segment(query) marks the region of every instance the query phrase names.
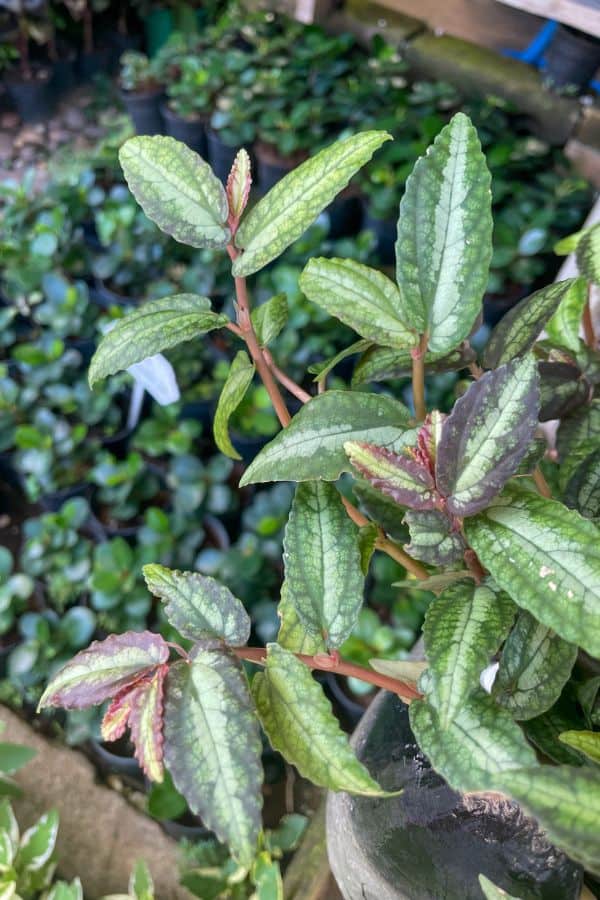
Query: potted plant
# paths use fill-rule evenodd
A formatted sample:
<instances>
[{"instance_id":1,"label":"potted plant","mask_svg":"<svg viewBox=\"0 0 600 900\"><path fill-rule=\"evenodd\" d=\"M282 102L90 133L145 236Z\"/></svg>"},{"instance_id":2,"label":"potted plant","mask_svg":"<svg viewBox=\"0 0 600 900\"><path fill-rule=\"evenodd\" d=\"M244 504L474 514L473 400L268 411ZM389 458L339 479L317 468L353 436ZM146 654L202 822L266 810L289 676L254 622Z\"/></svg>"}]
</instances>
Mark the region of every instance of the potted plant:
<instances>
[{"instance_id":1,"label":"potted plant","mask_svg":"<svg viewBox=\"0 0 600 900\"><path fill-rule=\"evenodd\" d=\"M119 79L123 103L134 124L136 134L160 134L163 130L163 121L160 109L160 104L164 91L163 87L160 81L160 73L155 62L151 61L146 55L138 51L130 50L122 54L120 62L121 66Z\"/></svg>"},{"instance_id":2,"label":"potted plant","mask_svg":"<svg viewBox=\"0 0 600 900\"><path fill-rule=\"evenodd\" d=\"M8 71L6 82L7 89L19 115L24 122L31 123L46 119L52 111L52 95L50 89L52 72L50 67L37 65L30 60L30 41L32 37L43 40L46 36L43 27L43 22L35 17L35 13L42 13L45 5L45 0L4 0L0 5L13 13L17 22L17 38L18 66Z\"/></svg>"},{"instance_id":3,"label":"potted plant","mask_svg":"<svg viewBox=\"0 0 600 900\"><path fill-rule=\"evenodd\" d=\"M4 676L7 656L16 644L18 639L15 624L20 614L24 612L34 591L34 581L29 575L18 571L13 571L14 567L13 555L7 547L0 547L0 664Z\"/></svg>"},{"instance_id":4,"label":"potted plant","mask_svg":"<svg viewBox=\"0 0 600 900\"><path fill-rule=\"evenodd\" d=\"M186 54L177 60L177 76L167 81L167 100L162 108L167 134L185 142L202 156L206 157L207 152L205 127L211 111L214 96L221 86L230 60L216 49L206 48L199 54Z\"/></svg>"},{"instance_id":5,"label":"potted plant","mask_svg":"<svg viewBox=\"0 0 600 900\"><path fill-rule=\"evenodd\" d=\"M599 349L587 306L588 282L598 282L598 225L576 236L580 276L540 289L502 320L470 368L467 389L447 411L427 409L427 371L463 348L480 313L492 251L491 179L476 131L467 116L459 113L446 125L407 181L399 215L396 281L354 260L312 258L299 280L307 299L353 329L361 340L411 361L412 409L386 393L327 389L309 394L278 368L270 355L263 322L253 321L247 279L272 261L298 237L390 135L375 130L339 140L282 180L246 215L249 173L243 156L235 164L227 192L194 153L168 138L134 138L121 149L121 162L137 199L169 235L222 248L230 256L237 295L236 321L211 311L202 297L155 300L127 317L105 336L89 367L92 384L186 337L198 336L223 327L241 341L215 414L215 441L229 455L228 421L258 373L271 399L282 429L245 470L240 485L294 480L297 485L285 533L280 631L267 647L248 646L251 622L242 604L226 586L200 573L175 571L156 563L143 569L150 592L163 601L166 619L195 646L189 651L149 632L113 636L87 649L53 678L40 706L86 707L115 696L103 724L105 736L120 734L126 717L136 735L139 704L154 721L149 742L137 744L143 767L158 782L165 766L192 808L217 835L257 885L266 868L276 877L276 862L265 845L261 827L260 722L272 745L305 776L335 792L359 794L350 811L368 808L376 833L360 831L360 852L379 859L390 815L397 824L398 847L417 810L433 810L420 831L426 846L435 840L435 823L449 803L444 783L459 806L457 845L469 845L469 864L458 869L447 853L433 873L388 846L390 868L380 865L375 890L426 894L440 883L457 896L478 896L480 874L513 895L578 897L584 867L599 872L600 777L593 765L564 764L552 742L526 724L583 688L557 745L593 756L597 745L595 659L600 656L600 573L597 493L587 489L597 470L597 405L590 390L586 404L561 420L556 454L542 462L536 439L541 402L536 337L548 326L556 344L575 355L591 386ZM339 648L352 633L364 599L364 578L374 552L386 554L403 567L410 585L434 590L424 626L425 667L375 659L369 669L343 659ZM373 732L397 734L409 717L413 736L372 760L369 772L346 741L310 670L353 676L386 690L369 719ZM204 196L212 196L209 221L190 217L189 207L172 203L171 178L180 183L183 172ZM335 486L342 472L367 481L380 501L371 517ZM373 894L365 869L349 885L334 851L331 858L346 897ZM379 523L384 513L409 526L410 544L397 543ZM429 784L424 756L440 778L439 805L426 806ZM166 176L161 204L151 174L159 158ZM259 664L250 687L240 661ZM292 418L282 390L303 404ZM345 847L344 865L360 856L355 847ZM496 840L499 818L512 841ZM532 745L544 741L545 761L538 759ZM416 770L421 774L405 793L398 793ZM105 678L107 657L119 665Z\"/></svg>"},{"instance_id":6,"label":"potted plant","mask_svg":"<svg viewBox=\"0 0 600 900\"><path fill-rule=\"evenodd\" d=\"M82 47L79 58L79 72L82 78L89 79L100 73L110 71L110 64L111 60L109 47L99 46L96 39L94 24L94 15L105 10L108 5L108 0L62 0L75 21L81 23L82 33Z\"/></svg>"},{"instance_id":7,"label":"potted plant","mask_svg":"<svg viewBox=\"0 0 600 900\"><path fill-rule=\"evenodd\" d=\"M151 471L139 453L131 452L123 459L119 460L107 451L100 451L89 474L90 481L95 487L93 502L94 512L108 536L134 536L140 523L145 507L159 504L162 487L159 471L155 466Z\"/></svg>"}]
</instances>

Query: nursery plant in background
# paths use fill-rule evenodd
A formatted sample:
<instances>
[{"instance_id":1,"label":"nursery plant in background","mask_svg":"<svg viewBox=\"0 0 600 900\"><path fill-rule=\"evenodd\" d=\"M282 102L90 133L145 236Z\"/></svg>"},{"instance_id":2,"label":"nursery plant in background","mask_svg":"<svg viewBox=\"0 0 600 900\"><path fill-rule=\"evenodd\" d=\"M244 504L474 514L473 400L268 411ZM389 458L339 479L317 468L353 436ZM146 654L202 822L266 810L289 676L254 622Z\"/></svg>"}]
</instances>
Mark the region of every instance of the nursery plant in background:
<instances>
[{"instance_id":1,"label":"nursery plant in background","mask_svg":"<svg viewBox=\"0 0 600 900\"><path fill-rule=\"evenodd\" d=\"M600 777L597 767L597 679L589 660L600 656L600 593L597 402L592 398L599 353L587 306L587 284L599 280L598 226L577 237L581 276L545 287L517 305L497 327L479 358L468 344L480 313L492 254L491 178L475 130L461 112L445 126L407 180L398 223L396 280L351 259L315 257L308 262L299 281L306 298L357 333L346 353L359 354L373 381L385 382L391 367L408 366L412 374L412 410L385 392L327 389L333 361L317 374L315 393L306 392L279 368L268 348L287 312L279 296L253 310L247 280L277 258L303 232L390 136L375 130L340 140L293 170L247 213L251 173L247 153L239 152L225 188L199 156L170 137L137 137L125 143L119 155L130 189L148 216L177 241L229 253L236 292L235 320L212 310L208 298L187 293L149 302L122 318L103 339L89 369L91 384L182 341L224 328L239 341L214 417L215 442L226 455L238 456L227 423L256 379L262 380L282 428L248 466L240 483L298 482L285 530L279 635L265 647L248 646L251 620L238 597L210 576L146 564L145 581L188 650L151 632L117 634L89 646L53 677L39 705L81 708L110 700L102 735L114 740L129 726L139 760L152 780L161 781L165 766L189 805L224 842L257 886L269 878L281 897L277 865L261 828L260 722L272 745L305 776L325 788L378 798L377 810L402 801L384 771L380 785L355 756L310 670L348 675L391 691L410 706L410 721L417 743L434 768L457 792L506 794L537 819L551 840L594 874L600 874ZM436 592L425 621L425 660L418 665L374 659L369 669L343 659L339 649L355 630L363 601L364 581L374 554L385 554L404 567L410 588L420 585ZM568 362L559 379L561 396L584 378L590 390L561 409L557 461L546 461L536 439L542 401L548 398L547 364ZM472 377L447 415L427 406L427 372L466 366ZM559 742L540 736L539 719L567 702L569 724ZM524 876L518 884L507 869L498 886L530 897L536 886ZM499 655L494 685L480 673ZM292 418L282 390L302 406ZM411 540L405 547L394 538L407 526ZM532 745L542 744L548 762L539 762ZM242 661L262 667L249 680ZM577 748L567 758L548 744ZM575 867L571 888L578 891L582 873ZM546 326L550 337L538 346L534 341ZM476 873L470 896L480 891Z\"/></svg>"}]
</instances>

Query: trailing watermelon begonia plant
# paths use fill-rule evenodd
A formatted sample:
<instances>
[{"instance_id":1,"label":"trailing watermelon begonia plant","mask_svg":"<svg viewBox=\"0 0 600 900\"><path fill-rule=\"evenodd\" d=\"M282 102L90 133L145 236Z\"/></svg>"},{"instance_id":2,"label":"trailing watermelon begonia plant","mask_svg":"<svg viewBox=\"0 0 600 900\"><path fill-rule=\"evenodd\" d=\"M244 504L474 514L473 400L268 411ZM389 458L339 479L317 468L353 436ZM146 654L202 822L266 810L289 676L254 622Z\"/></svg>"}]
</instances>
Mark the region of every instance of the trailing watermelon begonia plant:
<instances>
[{"instance_id":1,"label":"trailing watermelon begonia plant","mask_svg":"<svg viewBox=\"0 0 600 900\"><path fill-rule=\"evenodd\" d=\"M350 675L397 693L408 704L415 737L434 768L458 791L505 792L539 820L553 841L592 871L600 873L600 803L598 678L588 678L585 660L600 654L600 408L594 395L599 359L587 302L589 282L600 282L599 226L574 236L582 276L555 283L523 300L498 324L479 359L468 341L479 320L492 251L490 177L475 129L465 114L457 113L413 169L399 208L396 279L350 259L313 258L299 279L306 298L357 332L357 341L321 368L310 391L294 382L274 361L269 346L287 321L286 297L279 295L253 309L246 280L274 260L312 223L390 135L374 130L343 139L306 161L246 212L251 183L250 158L240 150L225 188L200 156L170 137L135 137L124 143L119 156L130 189L148 217L174 239L194 247L221 248L230 256L236 293L235 321L211 310L208 298L187 293L151 301L126 316L104 337L89 367L91 384L161 351L221 328L240 339L214 417L214 438L222 453L239 459L227 423L257 376L263 381L282 428L246 468L241 485L282 481L298 482L285 533L279 639L265 647L249 647L250 621L245 608L227 587L202 574L146 564L144 574L149 591L164 602L164 613L188 649L149 632L125 633L90 645L52 678L39 706L83 707L111 700L102 725L105 739L117 739L128 725L140 760L151 779L161 781L166 766L178 790L256 881L278 878L261 830L261 725L274 748L318 786L372 796L388 794L357 760L311 670ZM409 584L434 592L424 625L425 661L414 664L374 660L370 669L341 659L339 648L352 633L363 602L364 581L373 552L387 553L405 567ZM473 379L449 413L427 409L426 373L469 369ZM536 756L542 717L567 695L572 696L560 741L544 742L545 764ZM385 392L370 393L364 385L412 374L413 411ZM358 355L352 390L327 390L327 374L348 355ZM550 461L538 433L539 421L561 417L556 450ZM406 548L391 536L403 522L411 534ZM494 686L479 676L497 659ZM302 405L292 417L284 398L287 393ZM248 682L243 660L261 667ZM357 505L347 499L349 473ZM583 666L572 679L579 647Z\"/></svg>"}]
</instances>

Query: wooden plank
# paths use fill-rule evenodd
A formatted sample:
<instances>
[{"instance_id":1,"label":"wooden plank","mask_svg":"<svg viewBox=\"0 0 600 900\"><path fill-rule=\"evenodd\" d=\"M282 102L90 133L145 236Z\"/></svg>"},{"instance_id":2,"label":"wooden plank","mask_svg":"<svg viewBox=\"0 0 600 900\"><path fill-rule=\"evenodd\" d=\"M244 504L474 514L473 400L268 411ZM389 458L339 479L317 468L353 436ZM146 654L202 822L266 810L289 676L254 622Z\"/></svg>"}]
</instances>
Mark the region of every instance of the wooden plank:
<instances>
[{"instance_id":1,"label":"wooden plank","mask_svg":"<svg viewBox=\"0 0 600 900\"><path fill-rule=\"evenodd\" d=\"M600 5L597 0L497 0L502 4L569 25L593 36L600 37Z\"/></svg>"}]
</instances>

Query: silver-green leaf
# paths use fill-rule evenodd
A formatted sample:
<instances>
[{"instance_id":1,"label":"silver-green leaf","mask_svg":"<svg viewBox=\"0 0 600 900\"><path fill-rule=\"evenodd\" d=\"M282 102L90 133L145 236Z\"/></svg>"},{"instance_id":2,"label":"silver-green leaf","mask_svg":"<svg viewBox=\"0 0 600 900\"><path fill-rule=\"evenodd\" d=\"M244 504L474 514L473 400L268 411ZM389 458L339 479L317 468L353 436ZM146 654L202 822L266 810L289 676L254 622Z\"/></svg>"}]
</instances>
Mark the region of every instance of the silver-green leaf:
<instances>
[{"instance_id":1,"label":"silver-green leaf","mask_svg":"<svg viewBox=\"0 0 600 900\"><path fill-rule=\"evenodd\" d=\"M210 166L196 153L181 142L167 136L137 136L125 142L119 152L119 158L128 186L145 213L163 231L182 243L195 247L225 248L232 234L226 224L229 214L227 197L223 186L214 174Z\"/></svg>"},{"instance_id":2,"label":"silver-green leaf","mask_svg":"<svg viewBox=\"0 0 600 900\"><path fill-rule=\"evenodd\" d=\"M197 649L191 664L184 661L171 665L166 682L164 735L165 743L165 762L175 785L185 798L191 810L201 816L206 826L228 845L235 859L248 869L255 856L261 825L261 788L262 778L260 733L245 675L239 661L231 655L222 651Z\"/></svg>"},{"instance_id":3,"label":"silver-green leaf","mask_svg":"<svg viewBox=\"0 0 600 900\"><path fill-rule=\"evenodd\" d=\"M447 728L457 716L468 697L479 688L479 676L509 631L515 616L516 606L505 593L496 590L489 582L478 585L468 582L463 582L448 589L428 607L423 632L431 681L430 703L436 708L441 728Z\"/></svg>"},{"instance_id":4,"label":"silver-green leaf","mask_svg":"<svg viewBox=\"0 0 600 900\"><path fill-rule=\"evenodd\" d=\"M577 654L577 646L566 642L550 629L541 624L528 612L521 612L513 629L504 645L492 693L497 702L510 711L516 720L527 720L542 714L551 707L558 698L571 673Z\"/></svg>"},{"instance_id":5,"label":"silver-green leaf","mask_svg":"<svg viewBox=\"0 0 600 900\"><path fill-rule=\"evenodd\" d=\"M343 471L351 471L351 465L344 451L344 443L353 440L368 440L398 450L403 444L402 435L409 427L410 415L406 407L392 399L381 395L344 391L327 391L306 403L283 430L259 453L242 477L239 486L270 481L304 481L318 479L335 482Z\"/></svg>"},{"instance_id":6,"label":"silver-green leaf","mask_svg":"<svg viewBox=\"0 0 600 900\"><path fill-rule=\"evenodd\" d=\"M300 620L289 595L287 584L284 580L281 589L280 600L277 611L280 621L280 625L277 640L278 644L290 651L309 655L327 652L327 646L322 636L306 629Z\"/></svg>"},{"instance_id":7,"label":"silver-green leaf","mask_svg":"<svg viewBox=\"0 0 600 900\"><path fill-rule=\"evenodd\" d=\"M371 159L374 152L386 141L392 138L384 131L368 131L338 141L320 152L302 164L278 182L245 217L235 237L236 246L243 251L234 262L233 273L237 278L247 276L259 270L279 255L295 240L299 237L347 184L356 172Z\"/></svg>"},{"instance_id":8,"label":"silver-green leaf","mask_svg":"<svg viewBox=\"0 0 600 900\"><path fill-rule=\"evenodd\" d=\"M192 294L181 294L148 302L118 321L109 332L105 334L92 359L89 370L90 385L107 376L113 374L176 345L224 325L229 321L227 316L214 313L210 308L210 302L208 298Z\"/></svg>"},{"instance_id":9,"label":"silver-green leaf","mask_svg":"<svg viewBox=\"0 0 600 900\"><path fill-rule=\"evenodd\" d=\"M252 321L260 346L267 347L278 335L285 326L288 318L288 308L287 297L285 293L278 293L252 311L251 316Z\"/></svg>"},{"instance_id":10,"label":"silver-green leaf","mask_svg":"<svg viewBox=\"0 0 600 900\"><path fill-rule=\"evenodd\" d=\"M315 784L332 790L372 796L385 794L354 755L347 738L334 715L321 687L314 679L309 668L288 651L275 644L269 644L265 671L254 676L252 691L261 722L272 746L297 768L300 773Z\"/></svg>"},{"instance_id":11,"label":"silver-green leaf","mask_svg":"<svg viewBox=\"0 0 600 900\"><path fill-rule=\"evenodd\" d=\"M600 223L596 223L592 227L585 229L577 244L576 257L579 270L584 277L595 284L600 284Z\"/></svg>"},{"instance_id":12,"label":"silver-green leaf","mask_svg":"<svg viewBox=\"0 0 600 900\"><path fill-rule=\"evenodd\" d=\"M408 348L415 346L418 341L417 335L400 318L402 304L398 287L386 276L377 270L350 259L336 259L314 258L309 261L300 277L299 286L310 301L320 306L366 339L393 347Z\"/></svg>"},{"instance_id":13,"label":"silver-green leaf","mask_svg":"<svg viewBox=\"0 0 600 900\"><path fill-rule=\"evenodd\" d=\"M402 317L418 332L428 334L428 348L435 352L449 352L468 336L478 315L487 283L492 250L491 179L475 128L466 115L458 112L437 137L425 156L418 160L406 184L406 189L400 205L396 251L397 278L403 299Z\"/></svg>"},{"instance_id":14,"label":"silver-green leaf","mask_svg":"<svg viewBox=\"0 0 600 900\"><path fill-rule=\"evenodd\" d=\"M322 636L329 648L338 648L353 630L363 601L364 581L362 570L357 528L346 513L340 495L335 486L325 482L306 482L297 486L284 538L284 560L287 595L301 621L310 632Z\"/></svg>"},{"instance_id":15,"label":"silver-green leaf","mask_svg":"<svg viewBox=\"0 0 600 900\"><path fill-rule=\"evenodd\" d=\"M600 656L600 532L594 524L558 502L541 497L519 486L511 485L483 512L465 522L467 540L499 586L505 590L519 606L527 610L540 622L553 630L565 640L580 645L593 656Z\"/></svg>"},{"instance_id":16,"label":"silver-green leaf","mask_svg":"<svg viewBox=\"0 0 600 900\"><path fill-rule=\"evenodd\" d=\"M242 603L224 586L211 577L192 572L182 572L157 564L148 564L143 567L143 575L150 592L165 602L165 616L182 636L194 641L218 639L232 646L246 645L250 635L250 619Z\"/></svg>"},{"instance_id":17,"label":"silver-green leaf","mask_svg":"<svg viewBox=\"0 0 600 900\"><path fill-rule=\"evenodd\" d=\"M585 279L576 279L572 286L563 296L556 311L545 325L545 329L551 341L574 352L579 351L580 343L579 331L588 292Z\"/></svg>"},{"instance_id":18,"label":"silver-green leaf","mask_svg":"<svg viewBox=\"0 0 600 900\"><path fill-rule=\"evenodd\" d=\"M243 399L253 379L255 368L245 351L240 350L232 361L228 375L221 392L215 413L213 424L213 431L215 442L219 450L227 456L238 460L242 458L231 442L228 428L229 420Z\"/></svg>"}]
</instances>

